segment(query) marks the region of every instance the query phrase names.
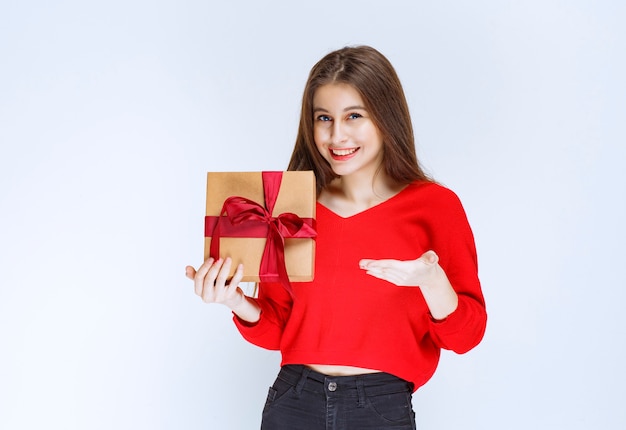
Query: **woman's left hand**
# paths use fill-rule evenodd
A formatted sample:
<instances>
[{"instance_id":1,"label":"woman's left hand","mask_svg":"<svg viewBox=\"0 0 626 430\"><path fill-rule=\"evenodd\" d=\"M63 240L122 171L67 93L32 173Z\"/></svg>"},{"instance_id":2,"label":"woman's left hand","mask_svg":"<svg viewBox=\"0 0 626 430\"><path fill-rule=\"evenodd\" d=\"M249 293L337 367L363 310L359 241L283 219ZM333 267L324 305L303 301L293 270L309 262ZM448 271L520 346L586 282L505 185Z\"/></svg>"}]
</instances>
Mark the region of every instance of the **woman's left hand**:
<instances>
[{"instance_id":1,"label":"woman's left hand","mask_svg":"<svg viewBox=\"0 0 626 430\"><path fill-rule=\"evenodd\" d=\"M415 260L402 261L398 260L386 259L378 260L364 259L359 262L360 269L366 270L366 273L377 278L384 280L399 286L426 286L432 284L441 273L438 273L440 269L438 263L439 259L437 255L434 251L430 250Z\"/></svg>"},{"instance_id":2,"label":"woman's left hand","mask_svg":"<svg viewBox=\"0 0 626 430\"><path fill-rule=\"evenodd\" d=\"M442 267L438 264L439 258L435 252L431 250L426 252L416 260L401 261L388 259L378 260L364 259L359 262L359 266L370 275L389 282L398 286L420 287L432 317L436 320L444 320L458 307L458 297L451 285Z\"/></svg>"}]
</instances>

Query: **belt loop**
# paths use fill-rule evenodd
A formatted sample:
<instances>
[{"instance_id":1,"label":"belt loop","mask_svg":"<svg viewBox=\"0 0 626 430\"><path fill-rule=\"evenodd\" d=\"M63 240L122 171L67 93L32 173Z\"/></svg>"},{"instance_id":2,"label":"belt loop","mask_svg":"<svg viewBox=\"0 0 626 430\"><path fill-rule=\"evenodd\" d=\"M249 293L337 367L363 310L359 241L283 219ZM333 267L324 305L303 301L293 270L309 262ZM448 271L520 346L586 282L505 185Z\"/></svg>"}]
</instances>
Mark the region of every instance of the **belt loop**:
<instances>
[{"instance_id":1,"label":"belt loop","mask_svg":"<svg viewBox=\"0 0 626 430\"><path fill-rule=\"evenodd\" d=\"M357 376L356 381L356 385L358 398L357 407L362 408L366 407L365 406L365 396L364 383L362 378Z\"/></svg>"},{"instance_id":2,"label":"belt loop","mask_svg":"<svg viewBox=\"0 0 626 430\"><path fill-rule=\"evenodd\" d=\"M306 381L310 372L311 372L311 369L305 366L304 365L300 379L297 384L295 388L296 394L300 395Z\"/></svg>"}]
</instances>

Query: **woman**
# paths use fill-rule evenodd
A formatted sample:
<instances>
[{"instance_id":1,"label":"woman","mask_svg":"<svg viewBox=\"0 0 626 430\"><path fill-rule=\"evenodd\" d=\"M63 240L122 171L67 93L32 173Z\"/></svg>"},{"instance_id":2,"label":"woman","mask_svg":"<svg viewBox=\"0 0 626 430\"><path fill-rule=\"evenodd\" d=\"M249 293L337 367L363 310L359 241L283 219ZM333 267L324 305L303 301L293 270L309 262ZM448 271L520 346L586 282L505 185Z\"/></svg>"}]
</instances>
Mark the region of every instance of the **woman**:
<instances>
[{"instance_id":1,"label":"woman","mask_svg":"<svg viewBox=\"0 0 626 430\"><path fill-rule=\"evenodd\" d=\"M238 286L243 268L238 267L230 282L227 278L232 260L208 260L196 271L189 266L186 275L194 281L195 291L204 301L224 304L233 310L235 324L246 339L261 347L282 351L281 371L269 392L263 414L262 429L415 429L415 423L410 394L429 380L436 368L441 348L463 353L477 345L484 336L486 313L478 275L474 239L463 208L455 194L426 177L417 160L410 116L402 87L393 67L383 55L369 46L343 48L327 55L312 68L304 93L298 135L288 170L314 170L318 188L315 281L293 284L293 298L280 284L260 283L258 299L245 296Z\"/></svg>"}]
</instances>

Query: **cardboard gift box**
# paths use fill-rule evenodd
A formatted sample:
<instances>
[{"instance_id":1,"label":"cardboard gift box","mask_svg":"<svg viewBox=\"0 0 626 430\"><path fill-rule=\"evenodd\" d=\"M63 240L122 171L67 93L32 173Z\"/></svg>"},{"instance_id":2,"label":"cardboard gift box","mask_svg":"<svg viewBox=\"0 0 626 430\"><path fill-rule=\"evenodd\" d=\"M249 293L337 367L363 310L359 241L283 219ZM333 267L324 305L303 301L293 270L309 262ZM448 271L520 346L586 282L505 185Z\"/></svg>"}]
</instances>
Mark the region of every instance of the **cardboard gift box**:
<instances>
[{"instance_id":1,"label":"cardboard gift box","mask_svg":"<svg viewBox=\"0 0 626 430\"><path fill-rule=\"evenodd\" d=\"M244 263L244 281L253 282L263 281L300 282L312 281L314 275L316 187L313 171L287 171L283 172L207 172L207 184L205 229L205 261L209 256L233 259L230 276L232 276L238 264Z\"/></svg>"}]
</instances>

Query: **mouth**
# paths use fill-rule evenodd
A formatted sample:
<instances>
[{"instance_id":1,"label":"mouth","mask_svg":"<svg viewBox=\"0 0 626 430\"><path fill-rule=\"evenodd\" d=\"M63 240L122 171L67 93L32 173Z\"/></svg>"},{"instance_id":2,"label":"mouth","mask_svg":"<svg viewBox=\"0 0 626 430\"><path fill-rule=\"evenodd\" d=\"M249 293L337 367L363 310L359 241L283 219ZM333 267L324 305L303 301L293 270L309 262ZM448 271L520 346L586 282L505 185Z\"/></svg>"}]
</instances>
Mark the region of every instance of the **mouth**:
<instances>
[{"instance_id":1,"label":"mouth","mask_svg":"<svg viewBox=\"0 0 626 430\"><path fill-rule=\"evenodd\" d=\"M361 148L357 147L356 148L338 149L329 149L331 155L333 159L335 159L340 160L349 158L354 154Z\"/></svg>"}]
</instances>

